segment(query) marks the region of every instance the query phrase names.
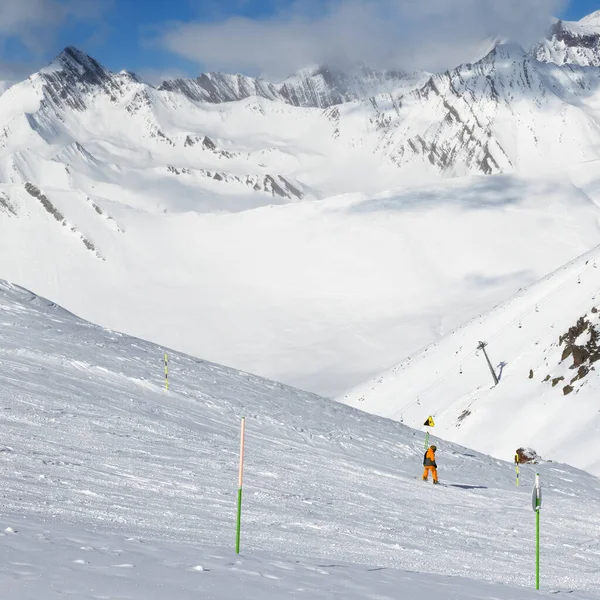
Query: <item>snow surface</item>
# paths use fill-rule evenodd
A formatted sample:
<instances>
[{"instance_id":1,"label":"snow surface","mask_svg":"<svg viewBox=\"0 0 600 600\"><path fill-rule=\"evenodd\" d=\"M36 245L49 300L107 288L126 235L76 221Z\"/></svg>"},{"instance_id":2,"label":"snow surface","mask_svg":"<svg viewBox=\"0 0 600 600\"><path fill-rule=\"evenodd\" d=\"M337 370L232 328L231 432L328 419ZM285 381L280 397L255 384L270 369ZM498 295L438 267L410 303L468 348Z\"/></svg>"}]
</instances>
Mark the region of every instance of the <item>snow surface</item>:
<instances>
[{"instance_id":1,"label":"snow surface","mask_svg":"<svg viewBox=\"0 0 600 600\"><path fill-rule=\"evenodd\" d=\"M595 33L600 34L600 9L590 14L577 21L577 24L582 27L583 30L589 33ZM569 26L573 25L573 22L568 22Z\"/></svg>"},{"instance_id":2,"label":"snow surface","mask_svg":"<svg viewBox=\"0 0 600 600\"><path fill-rule=\"evenodd\" d=\"M600 543L593 533L600 525L600 479L557 462L522 466L522 487L515 487L513 465L437 439L441 487L420 482L423 435L407 427L291 388L177 353L170 353L170 392L163 390L162 368L163 348L85 323L48 301L6 283L0 283L0 423L3 433L0 455L2 514L0 521L0 584L10 600L51 600L64 597L144 600L171 597L232 598L242 590L248 598L398 598L465 599L526 600L534 597L534 516L529 501L534 472L541 472L543 486L541 591L535 597L593 598L600 585ZM247 418L242 555L233 555L240 416Z\"/></svg>"},{"instance_id":3,"label":"snow surface","mask_svg":"<svg viewBox=\"0 0 600 600\"><path fill-rule=\"evenodd\" d=\"M339 561L271 556L263 552L236 555L230 550L151 542L143 538L101 534L89 528L72 528L33 524L19 519L17 533L0 533L0 582L4 594L12 600L61 600L69 596L82 600L163 600L168 597L183 600L209 599L214 600L271 600L283 598L322 600L341 597L345 600L396 600L400 592L405 599L427 598L431 600L527 600L564 597L574 600L596 600L600 596L579 592L538 592L516 587L455 577L441 576L350 564Z\"/></svg>"},{"instance_id":4,"label":"snow surface","mask_svg":"<svg viewBox=\"0 0 600 600\"><path fill-rule=\"evenodd\" d=\"M330 104L339 83L347 91L399 84L373 96L320 108L321 104L293 105L272 94L268 83L214 73L202 85L217 84L219 94L234 93L229 102L201 100L198 81L183 81L184 88L152 88L128 72L112 73L73 47L65 50L52 65L0 95L0 229L0 276L43 294L92 321L200 356L331 396L365 380L597 244L600 197L600 69L542 63L517 46L500 43L480 61L429 77L412 88L405 76L365 70L360 77L318 70L301 74L292 82L301 96L326 95ZM23 188L29 181L40 190L34 197Z\"/></svg>"},{"instance_id":5,"label":"snow surface","mask_svg":"<svg viewBox=\"0 0 600 600\"><path fill-rule=\"evenodd\" d=\"M591 370L580 379L576 378L579 370L572 356L563 357L567 345L559 341L584 316L595 329L599 324L597 309L600 304L600 246L592 250L533 285L524 289L486 314L476 318L382 374L359 386L341 398L344 402L373 413L400 420L416 428L424 422L423 415L432 414L435 418L435 430L440 436L507 459L520 447L532 447L545 458L567 462L600 476L600 412L598 408L599 382L597 364L587 359L581 364ZM497 373L501 373L500 384L494 387L484 356L476 349L480 341L489 343L487 350ZM591 340L589 328L575 336L574 345L582 346ZM567 395L563 392L567 384L575 388Z\"/></svg>"},{"instance_id":6,"label":"snow surface","mask_svg":"<svg viewBox=\"0 0 600 600\"><path fill-rule=\"evenodd\" d=\"M591 67L600 67L600 11L596 11L578 21L556 21L553 26L549 35L536 46L534 53L537 59L546 62L550 62L560 65L568 64Z\"/></svg>"},{"instance_id":7,"label":"snow surface","mask_svg":"<svg viewBox=\"0 0 600 600\"><path fill-rule=\"evenodd\" d=\"M513 176L470 178L373 196L357 194L319 201L297 203L232 214L148 213L140 206L129 206L104 198L95 202L84 194L51 187L40 188L68 222L64 227L23 186L0 185L0 274L50 298L87 319L203 357L327 395L336 395L403 359L410 352L436 339L599 242L600 209L566 179L526 180ZM14 210L2 209L2 194ZM81 238L91 241L96 251L88 250Z\"/></svg>"}]
</instances>

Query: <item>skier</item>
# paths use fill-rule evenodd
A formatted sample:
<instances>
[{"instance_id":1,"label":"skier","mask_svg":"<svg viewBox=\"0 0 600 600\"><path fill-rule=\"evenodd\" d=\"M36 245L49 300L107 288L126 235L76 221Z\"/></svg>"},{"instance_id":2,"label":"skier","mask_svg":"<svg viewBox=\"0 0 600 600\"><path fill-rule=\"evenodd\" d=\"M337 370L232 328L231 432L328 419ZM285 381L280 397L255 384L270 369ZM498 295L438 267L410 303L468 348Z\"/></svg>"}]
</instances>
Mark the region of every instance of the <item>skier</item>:
<instances>
[{"instance_id":1,"label":"skier","mask_svg":"<svg viewBox=\"0 0 600 600\"><path fill-rule=\"evenodd\" d=\"M424 471L422 479L427 482L428 480L429 471L431 471L433 478L433 483L438 484L437 466L435 457L435 453L437 449L436 445L431 445L424 455L424 459L423 463L424 467Z\"/></svg>"}]
</instances>

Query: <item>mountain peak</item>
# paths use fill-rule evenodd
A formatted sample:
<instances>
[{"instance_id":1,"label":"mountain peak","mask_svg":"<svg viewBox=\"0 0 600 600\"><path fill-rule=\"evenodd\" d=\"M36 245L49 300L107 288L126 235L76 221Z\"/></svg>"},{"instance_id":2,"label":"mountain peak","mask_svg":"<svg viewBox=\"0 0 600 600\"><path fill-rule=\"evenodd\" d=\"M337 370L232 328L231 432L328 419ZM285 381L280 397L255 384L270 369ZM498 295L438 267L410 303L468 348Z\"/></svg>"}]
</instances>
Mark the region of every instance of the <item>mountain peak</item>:
<instances>
[{"instance_id":1,"label":"mountain peak","mask_svg":"<svg viewBox=\"0 0 600 600\"><path fill-rule=\"evenodd\" d=\"M553 23L546 38L540 41L533 50L534 57L541 62L553 63L559 65L569 64L587 67L600 67L600 11L597 11L578 21L566 21L558 20Z\"/></svg>"},{"instance_id":2,"label":"mountain peak","mask_svg":"<svg viewBox=\"0 0 600 600\"><path fill-rule=\"evenodd\" d=\"M68 46L46 67L41 69L38 74L46 103L60 109L67 107L77 110L84 110L86 106L86 94L101 89L113 96L119 92L118 85L114 80L113 74L91 57L73 46Z\"/></svg>"},{"instance_id":3,"label":"mountain peak","mask_svg":"<svg viewBox=\"0 0 600 600\"><path fill-rule=\"evenodd\" d=\"M68 46L57 56L51 65L58 67L62 70L70 71L78 74L82 76L86 74L94 74L97 76L101 73L106 76L107 70L93 58L73 46Z\"/></svg>"}]
</instances>

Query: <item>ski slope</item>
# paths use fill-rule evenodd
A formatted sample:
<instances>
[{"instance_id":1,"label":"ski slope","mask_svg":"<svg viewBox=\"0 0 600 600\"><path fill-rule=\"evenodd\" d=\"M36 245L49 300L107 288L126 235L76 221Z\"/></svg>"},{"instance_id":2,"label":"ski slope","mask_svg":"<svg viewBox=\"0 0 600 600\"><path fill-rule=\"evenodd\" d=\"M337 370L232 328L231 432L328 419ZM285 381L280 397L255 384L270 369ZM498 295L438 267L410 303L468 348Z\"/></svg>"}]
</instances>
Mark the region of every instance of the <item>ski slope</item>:
<instances>
[{"instance_id":1,"label":"ski slope","mask_svg":"<svg viewBox=\"0 0 600 600\"><path fill-rule=\"evenodd\" d=\"M397 597L399 588L419 597L529 599L534 573L534 521L529 492L536 469L544 483L542 588L548 592L578 590L568 597L590 598L600 587L600 542L591 533L600 526L600 479L557 462L522 467L522 487L515 487L513 465L437 439L441 487L420 482L423 435L403 425L266 380L174 352L170 353L170 390L163 389L163 347L85 323L47 300L4 282L0 286L0 466L2 511L0 581L15 600L60 597L68 592L80 598L161 598L169 594L185 599L202 589L207 597L230 598L242 585L250 598L295 596L326 598L336 594L349 598ZM242 548L241 563L233 555L240 417L247 419Z\"/></svg>"},{"instance_id":2,"label":"ski slope","mask_svg":"<svg viewBox=\"0 0 600 600\"><path fill-rule=\"evenodd\" d=\"M419 428L428 414L435 415L435 432L443 437L509 460L517 447L532 447L545 458L567 462L600 476L600 413L598 409L598 389L600 385L595 354L596 336L600 328L600 247L596 247L538 282L521 290L508 300L421 350L386 372L357 387L341 398L344 402L370 412L399 420ZM487 351L501 381L495 387L483 354L476 349L480 341L488 343Z\"/></svg>"},{"instance_id":3,"label":"ski slope","mask_svg":"<svg viewBox=\"0 0 600 600\"><path fill-rule=\"evenodd\" d=\"M162 600L169 598L192 600L203 598L214 600L278 600L282 598L320 600L342 597L346 600L397 600L399 592L405 598L426 598L433 600L526 600L567 597L572 600L597 600L600 596L583 592L539 592L516 587L462 578L425 574L327 560L274 556L259 551L237 556L230 550L201 548L182 545L150 542L144 538L101 534L90 529L42 526L19 522L17 533L0 531L0 581L4 594L12 600L62 600L66 597L75 597L79 600Z\"/></svg>"}]
</instances>

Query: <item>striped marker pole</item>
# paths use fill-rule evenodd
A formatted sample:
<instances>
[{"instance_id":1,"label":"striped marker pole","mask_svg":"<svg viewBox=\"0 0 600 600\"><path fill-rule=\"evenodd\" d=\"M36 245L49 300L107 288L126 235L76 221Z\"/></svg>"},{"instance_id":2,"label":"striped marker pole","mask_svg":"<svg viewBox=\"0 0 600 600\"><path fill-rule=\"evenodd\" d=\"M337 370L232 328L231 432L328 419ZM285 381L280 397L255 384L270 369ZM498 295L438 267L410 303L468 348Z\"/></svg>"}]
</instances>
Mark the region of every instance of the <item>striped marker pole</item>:
<instances>
[{"instance_id":1,"label":"striped marker pole","mask_svg":"<svg viewBox=\"0 0 600 600\"><path fill-rule=\"evenodd\" d=\"M241 422L240 452L239 475L237 514L236 548L236 553L239 554L240 550L241 520L242 493L243 473L244 448L245 428L245 417L242 417Z\"/></svg>"},{"instance_id":2,"label":"striped marker pole","mask_svg":"<svg viewBox=\"0 0 600 600\"><path fill-rule=\"evenodd\" d=\"M519 486L519 455L517 454L515 454L515 458L516 474L516 486Z\"/></svg>"},{"instance_id":3,"label":"striped marker pole","mask_svg":"<svg viewBox=\"0 0 600 600\"><path fill-rule=\"evenodd\" d=\"M165 382L165 388L168 392L169 387L168 374L168 356L166 352L164 355L164 362Z\"/></svg>"}]
</instances>

